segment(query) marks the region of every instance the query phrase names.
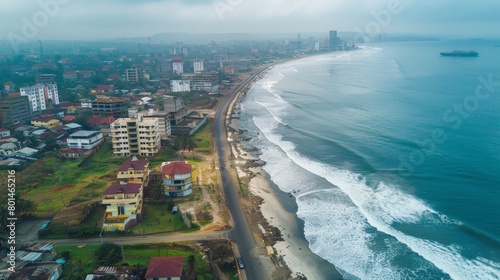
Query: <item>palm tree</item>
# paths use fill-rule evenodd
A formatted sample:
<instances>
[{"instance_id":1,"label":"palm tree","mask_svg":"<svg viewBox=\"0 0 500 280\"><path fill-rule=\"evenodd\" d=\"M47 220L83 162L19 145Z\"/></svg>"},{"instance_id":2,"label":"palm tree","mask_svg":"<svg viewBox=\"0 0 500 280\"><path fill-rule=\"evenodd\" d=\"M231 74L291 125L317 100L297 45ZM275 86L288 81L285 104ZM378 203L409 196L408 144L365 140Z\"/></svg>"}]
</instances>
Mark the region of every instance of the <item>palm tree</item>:
<instances>
[{"instance_id":1,"label":"palm tree","mask_svg":"<svg viewBox=\"0 0 500 280\"><path fill-rule=\"evenodd\" d=\"M157 182L151 186L151 191L150 193L151 197L154 201L159 203L165 201L166 199L166 197L163 185L161 182Z\"/></svg>"}]
</instances>

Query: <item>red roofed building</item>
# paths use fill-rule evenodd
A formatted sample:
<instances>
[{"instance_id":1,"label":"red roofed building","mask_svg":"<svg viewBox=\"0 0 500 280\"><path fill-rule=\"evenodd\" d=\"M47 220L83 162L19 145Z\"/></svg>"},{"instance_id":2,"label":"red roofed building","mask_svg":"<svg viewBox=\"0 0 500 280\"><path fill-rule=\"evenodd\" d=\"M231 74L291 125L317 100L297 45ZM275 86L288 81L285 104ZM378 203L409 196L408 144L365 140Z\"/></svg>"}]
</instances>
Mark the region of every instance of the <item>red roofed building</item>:
<instances>
[{"instance_id":1,"label":"red roofed building","mask_svg":"<svg viewBox=\"0 0 500 280\"><path fill-rule=\"evenodd\" d=\"M117 179L124 179L130 182L145 184L148 179L149 175L149 161L146 159L139 159L135 156L131 159L126 161L122 164L118 170Z\"/></svg>"},{"instance_id":2,"label":"red roofed building","mask_svg":"<svg viewBox=\"0 0 500 280\"><path fill-rule=\"evenodd\" d=\"M150 261L146 272L145 277L148 280L181 280L184 258L182 257L153 257Z\"/></svg>"},{"instance_id":3,"label":"red roofed building","mask_svg":"<svg viewBox=\"0 0 500 280\"><path fill-rule=\"evenodd\" d=\"M192 169L191 165L186 162L177 161L175 162L169 162L163 163L161 168L163 183L165 191L165 195L169 197L183 197L192 194Z\"/></svg>"},{"instance_id":4,"label":"red roofed building","mask_svg":"<svg viewBox=\"0 0 500 280\"><path fill-rule=\"evenodd\" d=\"M143 192L143 188L142 184L121 182L120 184L114 184L104 190L102 204L106 206L106 211L103 226L104 230L109 231L120 230L124 230L136 224L142 219Z\"/></svg>"}]
</instances>

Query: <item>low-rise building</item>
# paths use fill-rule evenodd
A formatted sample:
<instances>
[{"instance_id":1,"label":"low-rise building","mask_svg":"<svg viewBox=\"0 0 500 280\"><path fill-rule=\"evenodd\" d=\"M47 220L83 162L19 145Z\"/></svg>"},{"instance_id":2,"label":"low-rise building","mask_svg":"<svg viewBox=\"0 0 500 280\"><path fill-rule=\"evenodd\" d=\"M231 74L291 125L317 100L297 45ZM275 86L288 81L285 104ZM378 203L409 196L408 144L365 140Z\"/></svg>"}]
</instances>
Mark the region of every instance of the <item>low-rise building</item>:
<instances>
[{"instance_id":1,"label":"low-rise building","mask_svg":"<svg viewBox=\"0 0 500 280\"><path fill-rule=\"evenodd\" d=\"M127 108L128 100L124 98L112 97L99 97L92 101L92 112L94 116L106 116L121 117L127 115Z\"/></svg>"},{"instance_id":2,"label":"low-rise building","mask_svg":"<svg viewBox=\"0 0 500 280\"><path fill-rule=\"evenodd\" d=\"M33 119L31 122L32 125L36 127L41 127L49 129L51 129L61 124L58 118L52 117L41 117L39 118Z\"/></svg>"},{"instance_id":3,"label":"low-rise building","mask_svg":"<svg viewBox=\"0 0 500 280\"><path fill-rule=\"evenodd\" d=\"M190 92L191 90L191 81L189 80L171 80L170 83L170 88L172 93L183 92Z\"/></svg>"},{"instance_id":4,"label":"low-rise building","mask_svg":"<svg viewBox=\"0 0 500 280\"><path fill-rule=\"evenodd\" d=\"M145 276L146 280L167 280L165 279L174 280L181 280L182 276L184 257L154 257L150 259L150 260Z\"/></svg>"},{"instance_id":5,"label":"low-rise building","mask_svg":"<svg viewBox=\"0 0 500 280\"><path fill-rule=\"evenodd\" d=\"M80 130L68 136L67 143L69 148L83 149L88 150L100 147L103 142L103 134L99 131L94 131Z\"/></svg>"},{"instance_id":6,"label":"low-rise building","mask_svg":"<svg viewBox=\"0 0 500 280\"><path fill-rule=\"evenodd\" d=\"M118 184L114 184L104 190L102 204L106 206L106 211L103 225L103 229L107 231L121 230L125 230L134 225L142 219L143 192L143 188L142 184L136 183L126 183L122 182Z\"/></svg>"},{"instance_id":7,"label":"low-rise building","mask_svg":"<svg viewBox=\"0 0 500 280\"><path fill-rule=\"evenodd\" d=\"M146 159L139 159L135 156L133 156L132 159L128 160L121 164L120 168L118 169L117 178L121 180L125 180L131 183L138 183L145 184L148 179L150 170L149 169L149 161Z\"/></svg>"},{"instance_id":8,"label":"low-rise building","mask_svg":"<svg viewBox=\"0 0 500 280\"><path fill-rule=\"evenodd\" d=\"M173 162L163 162L161 169L164 188L166 196L171 197L183 197L192 194L192 169L191 165L186 162L178 161Z\"/></svg>"}]
</instances>

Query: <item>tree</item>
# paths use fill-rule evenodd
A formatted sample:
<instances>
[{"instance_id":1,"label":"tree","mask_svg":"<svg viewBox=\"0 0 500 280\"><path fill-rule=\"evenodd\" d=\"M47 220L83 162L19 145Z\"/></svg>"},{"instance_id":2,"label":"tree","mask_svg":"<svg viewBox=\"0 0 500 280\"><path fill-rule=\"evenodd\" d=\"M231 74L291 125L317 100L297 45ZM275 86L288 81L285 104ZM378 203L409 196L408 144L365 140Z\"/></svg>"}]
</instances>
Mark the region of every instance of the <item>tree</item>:
<instances>
[{"instance_id":1,"label":"tree","mask_svg":"<svg viewBox=\"0 0 500 280\"><path fill-rule=\"evenodd\" d=\"M192 137L188 137L190 138L187 138L187 147L188 151L193 152L193 159L194 157L194 150L197 146L197 144L196 143Z\"/></svg>"},{"instance_id":2,"label":"tree","mask_svg":"<svg viewBox=\"0 0 500 280\"><path fill-rule=\"evenodd\" d=\"M31 214L37 210L37 206L34 201L25 199L19 198L16 203L16 209L23 215L27 214Z\"/></svg>"},{"instance_id":3,"label":"tree","mask_svg":"<svg viewBox=\"0 0 500 280\"><path fill-rule=\"evenodd\" d=\"M188 280L194 280L196 277L196 258L193 254L189 255L187 259L186 278Z\"/></svg>"},{"instance_id":4,"label":"tree","mask_svg":"<svg viewBox=\"0 0 500 280\"><path fill-rule=\"evenodd\" d=\"M150 194L152 199L156 202L159 203L165 201L166 197L163 184L161 183L163 182L157 182L151 186L151 190Z\"/></svg>"},{"instance_id":5,"label":"tree","mask_svg":"<svg viewBox=\"0 0 500 280\"><path fill-rule=\"evenodd\" d=\"M95 250L95 256L97 260L97 263L101 265L113 265L120 261L122 259L121 250L120 246L116 244L107 242L105 243L104 243Z\"/></svg>"}]
</instances>

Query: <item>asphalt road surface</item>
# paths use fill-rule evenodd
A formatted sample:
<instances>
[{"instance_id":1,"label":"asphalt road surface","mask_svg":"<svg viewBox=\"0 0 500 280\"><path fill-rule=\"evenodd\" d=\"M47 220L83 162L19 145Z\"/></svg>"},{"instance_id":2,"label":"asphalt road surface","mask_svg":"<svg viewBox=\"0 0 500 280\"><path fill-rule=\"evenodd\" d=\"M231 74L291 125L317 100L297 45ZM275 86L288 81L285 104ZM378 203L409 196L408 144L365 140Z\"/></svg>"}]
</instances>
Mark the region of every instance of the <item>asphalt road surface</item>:
<instances>
[{"instance_id":1,"label":"asphalt road surface","mask_svg":"<svg viewBox=\"0 0 500 280\"><path fill-rule=\"evenodd\" d=\"M254 280L266 279L266 276L260 263L260 259L257 251L258 249L240 204L238 193L240 189L239 184L235 177L231 175L232 169L226 165L230 162L228 153L230 149L227 136L225 121L225 117L228 107L236 93L240 91L244 86L252 80L264 70L268 67L263 67L245 80L226 96L219 107L216 113L214 123L214 131L215 143L217 148L219 160L221 177L228 208L232 216L234 228L229 234L230 239L234 241L238 246L240 254L245 264L245 268L242 274L246 274L247 279Z\"/></svg>"}]
</instances>

